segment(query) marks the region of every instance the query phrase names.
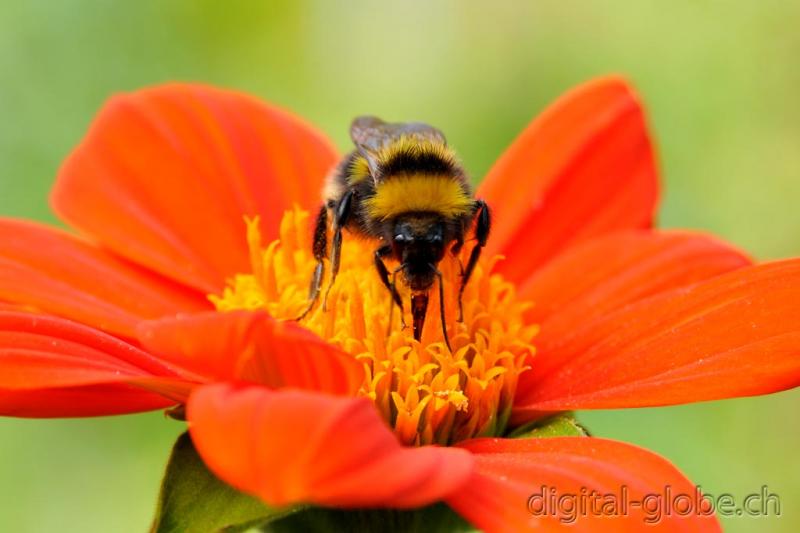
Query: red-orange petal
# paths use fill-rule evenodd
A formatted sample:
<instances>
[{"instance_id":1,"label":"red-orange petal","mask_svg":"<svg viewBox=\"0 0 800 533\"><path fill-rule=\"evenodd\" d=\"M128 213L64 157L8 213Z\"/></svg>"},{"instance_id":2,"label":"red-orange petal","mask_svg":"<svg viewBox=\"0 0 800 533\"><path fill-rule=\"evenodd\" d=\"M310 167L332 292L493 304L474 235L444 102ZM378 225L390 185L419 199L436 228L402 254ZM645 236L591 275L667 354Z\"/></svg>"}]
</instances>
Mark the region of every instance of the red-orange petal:
<instances>
[{"instance_id":1,"label":"red-orange petal","mask_svg":"<svg viewBox=\"0 0 800 533\"><path fill-rule=\"evenodd\" d=\"M576 409L617 408L667 405L770 393L800 385L800 284L800 260L789 260L746 267L688 287L668 291L599 317L587 324L577 325L575 331L538 353L534 361L524 390L519 391L515 403L515 420L530 418L540 412Z\"/></svg>"},{"instance_id":2,"label":"red-orange petal","mask_svg":"<svg viewBox=\"0 0 800 533\"><path fill-rule=\"evenodd\" d=\"M219 291L228 276L250 269L243 216L260 215L262 235L268 240L276 237L282 212L296 203L307 208L317 204L323 178L337 157L331 144L318 132L293 115L247 95L196 84L168 84L113 97L101 111L86 136L61 168L51 199L54 210L63 219L123 257L207 293Z\"/></svg>"},{"instance_id":3,"label":"red-orange petal","mask_svg":"<svg viewBox=\"0 0 800 533\"><path fill-rule=\"evenodd\" d=\"M181 312L199 311L211 307L204 295L186 290L167 280L122 261L82 240L57 229L26 221L7 219L0 219L0 300L44 311L87 324L116 335L133 339L136 326L141 320L156 318Z\"/></svg>"},{"instance_id":4,"label":"red-orange petal","mask_svg":"<svg viewBox=\"0 0 800 533\"><path fill-rule=\"evenodd\" d=\"M5 415L52 416L56 413L83 414L110 414L114 412L130 412L141 407L152 408L183 401L193 385L192 381L184 374L130 344L86 326L56 317L26 312L0 311L0 413ZM77 403L53 405L52 401ZM159 402L154 393L162 397Z\"/></svg>"},{"instance_id":5,"label":"red-orange petal","mask_svg":"<svg viewBox=\"0 0 800 533\"><path fill-rule=\"evenodd\" d=\"M595 79L568 92L530 124L491 169L478 190L478 196L483 197L494 210L492 234L487 247L488 254L502 254L507 258L495 267L512 281L519 282L540 266L569 246L589 238L620 230L648 227L652 222L657 204L658 183L655 159L642 108L634 91L625 81L615 77Z\"/></svg>"},{"instance_id":6,"label":"red-orange petal","mask_svg":"<svg viewBox=\"0 0 800 533\"><path fill-rule=\"evenodd\" d=\"M364 380L364 369L355 359L296 323L276 320L263 311L234 311L225 313L211 312L169 318L143 323L139 330L139 339L147 349L176 364L217 380L245 381L257 383L273 388L291 387L314 390L335 394L351 395L356 393Z\"/></svg>"},{"instance_id":7,"label":"red-orange petal","mask_svg":"<svg viewBox=\"0 0 800 533\"><path fill-rule=\"evenodd\" d=\"M749 265L751 260L740 251L714 237L696 232L631 230L612 234L571 247L546 265L517 290L519 297L534 302L535 306L526 313L526 319L542 326L536 341L538 347L545 352L550 344L558 342L577 328L596 317L604 315L640 299L668 290L711 278L717 275Z\"/></svg>"},{"instance_id":8,"label":"red-orange petal","mask_svg":"<svg viewBox=\"0 0 800 533\"><path fill-rule=\"evenodd\" d=\"M12 390L0 389L0 415L4 416L28 418L63 418L103 416L129 414L162 409L175 405L177 401L159 394L148 391L139 386L122 383L25 390Z\"/></svg>"},{"instance_id":9,"label":"red-orange petal","mask_svg":"<svg viewBox=\"0 0 800 533\"><path fill-rule=\"evenodd\" d=\"M257 496L270 505L279 506L302 503L341 507L415 507L438 501L461 488L471 472L473 461L470 453L461 449L432 447L406 448L401 445L368 399L338 397L315 392L290 389L279 391L253 386L243 388L225 384L200 387L190 398L187 411L192 439L199 453L212 471L234 487Z\"/></svg>"},{"instance_id":10,"label":"red-orange petal","mask_svg":"<svg viewBox=\"0 0 800 533\"><path fill-rule=\"evenodd\" d=\"M639 532L644 531L718 532L720 527L708 503L704 503L695 486L667 460L651 452L625 443L595 438L560 437L541 439L482 439L466 442L461 445L475 455L475 468L469 482L445 500L456 511L486 533L513 533L530 530L543 531ZM667 503L661 502L660 517L656 517L655 501L658 496L663 500L686 493L691 502L702 502L684 517L677 514L683 507L667 510ZM606 494L616 496L617 509L602 506ZM596 491L595 513L591 503L580 504L581 494L588 503L592 491ZM645 508L635 504L647 497L649 502ZM622 512L622 501L626 501L627 509Z\"/></svg>"}]
</instances>

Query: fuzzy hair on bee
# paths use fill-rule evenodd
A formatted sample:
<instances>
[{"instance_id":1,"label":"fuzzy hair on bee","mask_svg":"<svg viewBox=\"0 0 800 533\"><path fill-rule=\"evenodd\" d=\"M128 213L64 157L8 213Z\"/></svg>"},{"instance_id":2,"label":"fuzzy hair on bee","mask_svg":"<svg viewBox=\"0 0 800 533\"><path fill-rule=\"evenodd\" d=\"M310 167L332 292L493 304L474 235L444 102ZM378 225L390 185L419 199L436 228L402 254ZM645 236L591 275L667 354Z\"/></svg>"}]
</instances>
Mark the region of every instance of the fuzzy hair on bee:
<instances>
[{"instance_id":1,"label":"fuzzy hair on bee","mask_svg":"<svg viewBox=\"0 0 800 533\"><path fill-rule=\"evenodd\" d=\"M448 145L442 132L424 123L387 123L371 115L355 118L349 130L355 148L337 166L327 179L323 193L324 201L318 213L313 240L313 250L317 263L310 285L308 307L298 319L303 319L320 297L326 258L331 263L331 276L323 301L323 308L339 269L343 230L354 236L376 241L374 260L377 273L403 315L404 304L397 290L398 274L410 290L414 337L419 341L426 316L430 288L438 281L443 338L450 348L445 322L442 275L437 266L446 254L459 254L466 240L466 232L474 225L475 243L463 272L459 295L459 308L463 291L486 243L490 228L490 213L484 201L475 198L467 176L455 153ZM390 273L384 261L389 258L395 259L400 265ZM333 235L329 246L327 240L329 225Z\"/></svg>"}]
</instances>

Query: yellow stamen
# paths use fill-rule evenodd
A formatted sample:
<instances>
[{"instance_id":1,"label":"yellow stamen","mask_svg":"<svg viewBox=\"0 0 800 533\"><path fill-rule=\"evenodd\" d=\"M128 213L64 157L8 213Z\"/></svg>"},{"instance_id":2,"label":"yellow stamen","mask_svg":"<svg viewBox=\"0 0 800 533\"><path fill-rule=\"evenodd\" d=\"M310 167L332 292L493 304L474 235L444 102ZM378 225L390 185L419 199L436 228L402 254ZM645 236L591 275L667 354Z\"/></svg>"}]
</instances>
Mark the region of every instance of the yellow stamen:
<instances>
[{"instance_id":1,"label":"yellow stamen","mask_svg":"<svg viewBox=\"0 0 800 533\"><path fill-rule=\"evenodd\" d=\"M375 245L346 235L341 256L341 269L328 298L327 311L318 303L302 324L362 362L366 371L360 394L371 399L402 441L408 445L449 444L472 437L499 435L505 427L519 376L535 350L532 342L538 327L524 324L522 314L531 304L516 300L514 286L496 274L488 275L492 261L479 263L465 290L463 299L464 321L458 322L457 294L460 282L460 266L456 259L446 259L440 264L445 280L445 305L447 327L454 353L450 353L443 341L437 297L433 291L420 343L414 340L411 328L401 330L399 312L395 308L391 328L389 322L391 298L374 270L373 259ZM280 228L280 239L263 247L257 219L246 219L247 237L251 252L252 272L235 275L221 294L208 296L219 311L264 309L276 318L291 319L300 315L307 305L308 287L315 265L311 249L308 213L298 208L285 213ZM408 308L409 295L401 287L400 291ZM409 312L405 323L412 322Z\"/></svg>"}]
</instances>

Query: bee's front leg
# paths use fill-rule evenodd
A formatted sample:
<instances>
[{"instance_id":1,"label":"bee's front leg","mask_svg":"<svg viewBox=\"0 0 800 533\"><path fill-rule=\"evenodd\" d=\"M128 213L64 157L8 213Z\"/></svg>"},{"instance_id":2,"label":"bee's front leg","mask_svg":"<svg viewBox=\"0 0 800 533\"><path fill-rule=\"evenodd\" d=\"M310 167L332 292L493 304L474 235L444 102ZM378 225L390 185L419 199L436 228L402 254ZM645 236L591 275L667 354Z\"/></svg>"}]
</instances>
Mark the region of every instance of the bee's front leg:
<instances>
[{"instance_id":1,"label":"bee's front leg","mask_svg":"<svg viewBox=\"0 0 800 533\"><path fill-rule=\"evenodd\" d=\"M459 293L458 299L460 314L459 321L463 321L463 311L462 298L465 287L469 280L480 257L483 248L487 242L491 226L491 219L489 209L484 200L476 200L475 205L475 216L476 220L475 231L475 235L477 242L471 252L465 269L462 276L462 281Z\"/></svg>"},{"instance_id":2,"label":"bee's front leg","mask_svg":"<svg viewBox=\"0 0 800 533\"><path fill-rule=\"evenodd\" d=\"M430 265L434 272L438 280L440 308L440 318L443 337L445 343L449 351L453 353L449 338L447 331L446 322L444 287L443 275L434 265Z\"/></svg>"},{"instance_id":3,"label":"bee's front leg","mask_svg":"<svg viewBox=\"0 0 800 533\"><path fill-rule=\"evenodd\" d=\"M389 255L392 251L391 246L385 245L376 250L374 256L374 263L380 279L385 286L389 291L392 297L393 302L390 311L389 327L389 332L391 331L392 313L395 304L400 308L401 316L401 326L404 330L406 327L404 313L404 308L401 296L397 291L395 280L397 273L401 267L394 271L392 277L392 281L389 280L389 272L383 260L383 258Z\"/></svg>"},{"instance_id":4,"label":"bee's front leg","mask_svg":"<svg viewBox=\"0 0 800 533\"><path fill-rule=\"evenodd\" d=\"M464 244L463 235L463 231L456 240L451 249L451 253L457 260L459 268L459 275L462 280L462 287L465 270L464 269L464 265L461 259L461 252ZM463 306L461 297L459 296L458 302L459 310L458 321L463 323Z\"/></svg>"}]
</instances>

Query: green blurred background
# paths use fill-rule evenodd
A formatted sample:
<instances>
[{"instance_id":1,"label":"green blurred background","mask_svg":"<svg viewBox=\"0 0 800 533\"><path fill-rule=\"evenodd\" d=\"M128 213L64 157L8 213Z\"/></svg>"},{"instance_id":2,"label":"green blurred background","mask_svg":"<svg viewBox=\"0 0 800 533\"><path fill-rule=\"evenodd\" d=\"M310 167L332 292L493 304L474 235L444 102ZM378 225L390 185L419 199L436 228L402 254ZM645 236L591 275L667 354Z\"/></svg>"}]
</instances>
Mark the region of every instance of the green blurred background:
<instances>
[{"instance_id":1,"label":"green blurred background","mask_svg":"<svg viewBox=\"0 0 800 533\"><path fill-rule=\"evenodd\" d=\"M435 2L418 0L401 2L277 2L37 1L21 3L3 0L0 12L0 214L54 221L45 201L59 163L81 137L94 113L109 94L167 80L198 80L249 91L305 115L345 147L347 126L354 114L373 113L393 119L420 119L442 127L477 179L528 121L564 89L596 75L618 71L635 82L647 104L662 160L666 186L661 225L709 229L765 259L800 254L800 63L800 4L796 1L728 2L698 1L649 2L641 1ZM142 532L148 525L163 464L180 425L156 414L89 420L39 421L0 419L0 532ZM782 518L726 518L729 531L800 531L800 423L797 416L798 391L766 397L670 408L583 413L580 418L597 434L638 443L666 455L709 493L731 492L739 498L766 485L782 498Z\"/></svg>"}]
</instances>

